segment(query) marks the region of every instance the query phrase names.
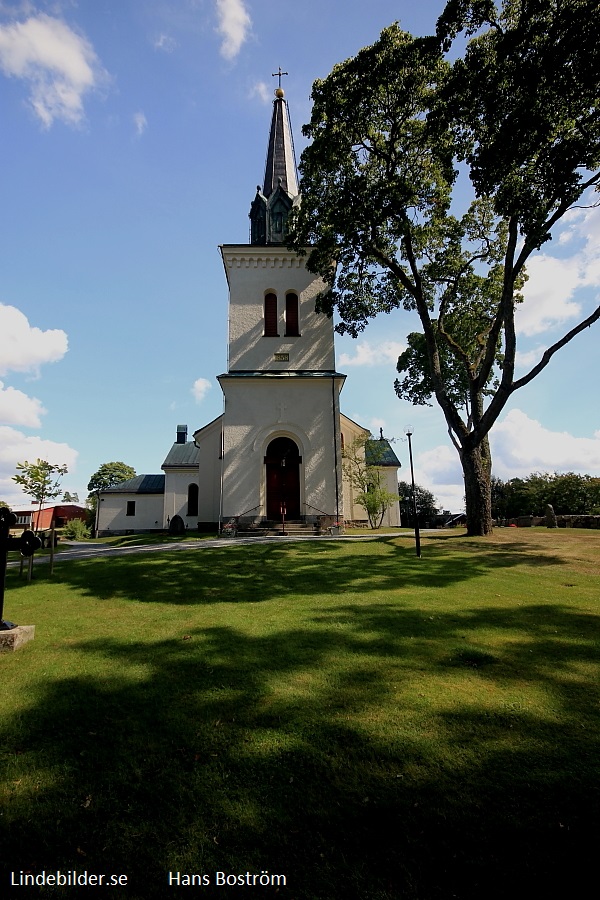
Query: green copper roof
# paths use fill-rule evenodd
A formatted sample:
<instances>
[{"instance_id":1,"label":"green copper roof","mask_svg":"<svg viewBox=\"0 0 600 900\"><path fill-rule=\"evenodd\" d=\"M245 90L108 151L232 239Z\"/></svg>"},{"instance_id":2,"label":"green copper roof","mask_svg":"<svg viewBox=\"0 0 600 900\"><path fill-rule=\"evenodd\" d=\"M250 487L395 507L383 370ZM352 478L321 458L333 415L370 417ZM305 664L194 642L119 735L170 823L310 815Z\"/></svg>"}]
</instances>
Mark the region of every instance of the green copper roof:
<instances>
[{"instance_id":1,"label":"green copper roof","mask_svg":"<svg viewBox=\"0 0 600 900\"><path fill-rule=\"evenodd\" d=\"M401 467L401 464L390 444L385 438L381 439L374 439L366 441L365 446L365 458L368 465L375 466Z\"/></svg>"},{"instance_id":2,"label":"green copper roof","mask_svg":"<svg viewBox=\"0 0 600 900\"><path fill-rule=\"evenodd\" d=\"M100 493L127 493L150 494L159 494L164 493L165 483L165 477L162 473L161 475L140 475L110 487Z\"/></svg>"},{"instance_id":3,"label":"green copper roof","mask_svg":"<svg viewBox=\"0 0 600 900\"><path fill-rule=\"evenodd\" d=\"M161 468L176 467L190 467L197 466L200 461L200 452L193 440L182 444L174 443L163 463Z\"/></svg>"}]
</instances>

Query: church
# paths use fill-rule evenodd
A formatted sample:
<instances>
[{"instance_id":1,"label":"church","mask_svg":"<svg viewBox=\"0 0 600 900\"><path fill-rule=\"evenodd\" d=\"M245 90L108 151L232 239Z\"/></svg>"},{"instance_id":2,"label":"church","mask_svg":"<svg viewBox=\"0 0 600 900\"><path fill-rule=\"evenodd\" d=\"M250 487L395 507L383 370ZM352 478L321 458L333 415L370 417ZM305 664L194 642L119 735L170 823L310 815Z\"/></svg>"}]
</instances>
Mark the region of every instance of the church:
<instances>
[{"instance_id":1,"label":"church","mask_svg":"<svg viewBox=\"0 0 600 900\"><path fill-rule=\"evenodd\" d=\"M323 281L306 270L306 260L285 247L286 220L293 207L301 202L288 106L281 85L275 92L263 185L258 187L250 209L250 244L221 244L220 250L229 292L228 370L217 378L224 397L223 414L190 434L186 425L177 425L176 438L162 465L163 475L140 475L100 493L97 516L98 535L165 530L176 521L178 530L222 531L251 529L270 524L298 523L314 530L351 521L366 521L366 510L355 502L356 490L344 473L343 452L358 439L370 438L369 431L340 412L339 400L346 376L336 371L333 320L315 312L315 298L324 287ZM396 494L399 460L381 432L380 439L366 441L366 453L380 470L382 487ZM386 511L383 525L400 525L399 502Z\"/></svg>"}]
</instances>

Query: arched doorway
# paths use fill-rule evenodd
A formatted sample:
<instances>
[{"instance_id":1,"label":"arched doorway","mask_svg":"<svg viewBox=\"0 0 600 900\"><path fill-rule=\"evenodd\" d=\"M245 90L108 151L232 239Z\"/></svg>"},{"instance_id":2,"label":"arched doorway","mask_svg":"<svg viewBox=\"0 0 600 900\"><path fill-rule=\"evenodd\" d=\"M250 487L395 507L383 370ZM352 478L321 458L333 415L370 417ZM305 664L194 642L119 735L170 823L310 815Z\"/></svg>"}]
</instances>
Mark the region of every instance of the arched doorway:
<instances>
[{"instance_id":1,"label":"arched doorway","mask_svg":"<svg viewBox=\"0 0 600 900\"><path fill-rule=\"evenodd\" d=\"M265 458L266 472L266 513L268 519L280 521L284 513L286 519L296 519L300 517L300 468L301 458L297 445L292 439L285 437L277 437L268 444Z\"/></svg>"}]
</instances>

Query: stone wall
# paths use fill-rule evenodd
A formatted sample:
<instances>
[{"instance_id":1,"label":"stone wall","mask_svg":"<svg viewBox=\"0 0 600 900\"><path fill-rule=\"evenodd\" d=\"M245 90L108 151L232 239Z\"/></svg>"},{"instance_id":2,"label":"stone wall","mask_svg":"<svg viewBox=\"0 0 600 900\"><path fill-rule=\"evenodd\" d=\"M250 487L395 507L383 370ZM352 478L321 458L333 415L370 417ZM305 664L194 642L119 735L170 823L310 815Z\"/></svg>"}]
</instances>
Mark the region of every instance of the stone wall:
<instances>
[{"instance_id":1,"label":"stone wall","mask_svg":"<svg viewBox=\"0 0 600 900\"><path fill-rule=\"evenodd\" d=\"M585 528L600 529L600 515L556 515L557 527L562 528ZM521 527L544 526L546 517L526 516L514 518L503 521L507 525L515 525Z\"/></svg>"}]
</instances>

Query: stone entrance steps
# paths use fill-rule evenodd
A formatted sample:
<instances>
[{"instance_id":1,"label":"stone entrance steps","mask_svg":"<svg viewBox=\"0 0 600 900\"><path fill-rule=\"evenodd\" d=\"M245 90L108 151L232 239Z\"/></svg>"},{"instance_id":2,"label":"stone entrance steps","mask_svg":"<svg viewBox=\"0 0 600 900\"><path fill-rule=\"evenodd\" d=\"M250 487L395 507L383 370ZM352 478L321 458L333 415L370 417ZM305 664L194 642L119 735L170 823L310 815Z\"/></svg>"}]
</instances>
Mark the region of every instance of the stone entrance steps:
<instances>
[{"instance_id":1,"label":"stone entrance steps","mask_svg":"<svg viewBox=\"0 0 600 900\"><path fill-rule=\"evenodd\" d=\"M258 524L245 525L241 523L238 527L238 535L247 537L248 536L307 536L321 533L320 532L319 526L313 523L308 523L297 520L286 521L284 526L279 522L263 520Z\"/></svg>"}]
</instances>

